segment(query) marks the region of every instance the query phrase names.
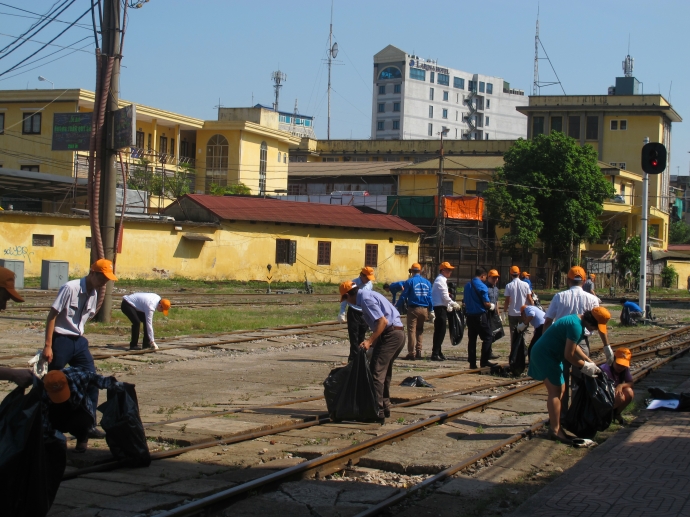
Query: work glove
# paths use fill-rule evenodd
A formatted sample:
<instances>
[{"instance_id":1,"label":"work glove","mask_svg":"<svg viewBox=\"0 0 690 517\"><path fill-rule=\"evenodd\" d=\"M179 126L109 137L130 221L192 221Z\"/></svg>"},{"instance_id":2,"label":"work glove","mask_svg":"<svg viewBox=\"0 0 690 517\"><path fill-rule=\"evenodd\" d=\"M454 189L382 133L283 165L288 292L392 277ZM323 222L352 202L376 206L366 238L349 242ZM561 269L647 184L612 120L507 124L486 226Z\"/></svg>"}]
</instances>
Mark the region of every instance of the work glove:
<instances>
[{"instance_id":1,"label":"work glove","mask_svg":"<svg viewBox=\"0 0 690 517\"><path fill-rule=\"evenodd\" d=\"M496 307L497 306L493 303L491 303L489 307L490 312L491 311L494 311Z\"/></svg>"},{"instance_id":2,"label":"work glove","mask_svg":"<svg viewBox=\"0 0 690 517\"><path fill-rule=\"evenodd\" d=\"M609 345L605 345L603 350L606 357L606 362L609 366L613 364L614 360L614 353L612 349Z\"/></svg>"},{"instance_id":3,"label":"work glove","mask_svg":"<svg viewBox=\"0 0 690 517\"><path fill-rule=\"evenodd\" d=\"M42 351L38 351L37 353L28 363L33 369L34 375L39 378L43 378L47 374L48 370L48 362L44 359L42 355Z\"/></svg>"},{"instance_id":4,"label":"work glove","mask_svg":"<svg viewBox=\"0 0 690 517\"><path fill-rule=\"evenodd\" d=\"M527 325L523 322L520 323L516 326L518 332L523 332L527 327Z\"/></svg>"},{"instance_id":5,"label":"work glove","mask_svg":"<svg viewBox=\"0 0 690 517\"><path fill-rule=\"evenodd\" d=\"M436 316L434 311L430 311L429 314L429 319L430 323L434 323L436 319Z\"/></svg>"},{"instance_id":6,"label":"work glove","mask_svg":"<svg viewBox=\"0 0 690 517\"><path fill-rule=\"evenodd\" d=\"M601 372L601 370L592 362L585 362L583 367L581 369L581 373L590 377L597 377Z\"/></svg>"},{"instance_id":7,"label":"work glove","mask_svg":"<svg viewBox=\"0 0 690 517\"><path fill-rule=\"evenodd\" d=\"M450 301L448 305L448 310L450 311L454 310L458 309L457 310L461 309L461 305L454 301Z\"/></svg>"},{"instance_id":8,"label":"work glove","mask_svg":"<svg viewBox=\"0 0 690 517\"><path fill-rule=\"evenodd\" d=\"M338 316L338 321L341 323L346 323L347 321L346 313L345 312L341 312Z\"/></svg>"}]
</instances>

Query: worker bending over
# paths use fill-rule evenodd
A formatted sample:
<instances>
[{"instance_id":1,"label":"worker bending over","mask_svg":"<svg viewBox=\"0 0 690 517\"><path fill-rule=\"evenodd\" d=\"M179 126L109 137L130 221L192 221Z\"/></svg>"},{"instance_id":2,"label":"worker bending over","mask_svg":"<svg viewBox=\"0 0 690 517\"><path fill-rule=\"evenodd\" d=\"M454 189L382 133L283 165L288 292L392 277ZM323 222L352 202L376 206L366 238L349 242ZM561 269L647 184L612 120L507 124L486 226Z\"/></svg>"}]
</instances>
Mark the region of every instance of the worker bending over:
<instances>
[{"instance_id":1,"label":"worker bending over","mask_svg":"<svg viewBox=\"0 0 690 517\"><path fill-rule=\"evenodd\" d=\"M15 273L7 268L0 267L0 310L5 310L7 303L10 299L18 303L24 302L24 300L16 290L15 287Z\"/></svg>"},{"instance_id":2,"label":"worker bending over","mask_svg":"<svg viewBox=\"0 0 690 517\"><path fill-rule=\"evenodd\" d=\"M361 308L362 316L372 333L369 338L362 341L359 346L367 351L373 346L373 351L370 362L370 367L377 396L378 406L378 418L380 423L384 423L386 418L390 417L390 386L394 361L403 349L405 340L401 318L396 308L382 295L371 290L361 290L354 281L346 281L340 284L339 289L341 300Z\"/></svg>"},{"instance_id":3,"label":"worker bending over","mask_svg":"<svg viewBox=\"0 0 690 517\"><path fill-rule=\"evenodd\" d=\"M150 348L156 349L159 347L155 344L153 326L153 316L155 312L162 312L164 316L168 316L168 312L171 306L171 302L154 293L132 293L134 294L124 296L121 305L121 309L123 313L130 321L132 325L131 331L130 350L138 350ZM138 347L138 342L141 323L144 323L144 334L142 347Z\"/></svg>"},{"instance_id":4,"label":"worker bending over","mask_svg":"<svg viewBox=\"0 0 690 517\"><path fill-rule=\"evenodd\" d=\"M405 281L397 281L399 282L388 283L384 283L383 288L384 290L392 295L391 303L395 306L397 295L403 291Z\"/></svg>"},{"instance_id":5,"label":"worker bending over","mask_svg":"<svg viewBox=\"0 0 690 517\"><path fill-rule=\"evenodd\" d=\"M340 305L340 311L338 319L341 323L347 323L350 346L348 361L352 361L358 353L360 343L362 343L366 335L367 325L362 316L362 308L354 304L344 301ZM359 276L351 281L363 291L372 290L375 279L373 267L363 267Z\"/></svg>"}]
</instances>

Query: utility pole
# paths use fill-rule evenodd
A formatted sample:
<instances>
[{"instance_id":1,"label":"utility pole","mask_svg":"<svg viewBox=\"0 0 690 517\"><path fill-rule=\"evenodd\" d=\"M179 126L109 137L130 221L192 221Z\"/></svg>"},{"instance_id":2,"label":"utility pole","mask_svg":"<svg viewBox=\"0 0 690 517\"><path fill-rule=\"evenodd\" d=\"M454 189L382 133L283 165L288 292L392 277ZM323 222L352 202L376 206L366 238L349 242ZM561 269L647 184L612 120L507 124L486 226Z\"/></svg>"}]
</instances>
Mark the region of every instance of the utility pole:
<instances>
[{"instance_id":1,"label":"utility pole","mask_svg":"<svg viewBox=\"0 0 690 517\"><path fill-rule=\"evenodd\" d=\"M328 88L327 92L328 102L327 140L330 140L331 109L331 75L332 61L337 57L338 51L338 45L332 41L333 37L332 29L333 23L332 24L333 16L333 0L332 0L329 36L328 65Z\"/></svg>"},{"instance_id":2,"label":"utility pole","mask_svg":"<svg viewBox=\"0 0 690 517\"><path fill-rule=\"evenodd\" d=\"M639 299L639 303L643 312L646 311L646 283L648 231L648 200L649 176L647 172L643 172L642 208L641 227L640 272ZM651 142L647 136L644 140L645 145Z\"/></svg>"},{"instance_id":3,"label":"utility pole","mask_svg":"<svg viewBox=\"0 0 690 517\"><path fill-rule=\"evenodd\" d=\"M103 243L105 259L113 261L115 253L116 195L117 175L116 158L117 154L114 148L113 132L114 126L112 113L118 109L119 91L120 65L120 0L104 0L102 35L102 50L104 55L114 57L111 82L107 98L103 149L102 164L103 175L101 187L100 226ZM96 319L101 322L111 322L113 281L107 283L102 306Z\"/></svg>"},{"instance_id":4,"label":"utility pole","mask_svg":"<svg viewBox=\"0 0 690 517\"><path fill-rule=\"evenodd\" d=\"M441 264L443 255L443 243L445 231L444 204L443 186L444 164L443 136L448 132L448 128L443 128L440 134L439 172L438 179L438 192L437 196L438 202L437 225L437 260L439 265Z\"/></svg>"}]
</instances>

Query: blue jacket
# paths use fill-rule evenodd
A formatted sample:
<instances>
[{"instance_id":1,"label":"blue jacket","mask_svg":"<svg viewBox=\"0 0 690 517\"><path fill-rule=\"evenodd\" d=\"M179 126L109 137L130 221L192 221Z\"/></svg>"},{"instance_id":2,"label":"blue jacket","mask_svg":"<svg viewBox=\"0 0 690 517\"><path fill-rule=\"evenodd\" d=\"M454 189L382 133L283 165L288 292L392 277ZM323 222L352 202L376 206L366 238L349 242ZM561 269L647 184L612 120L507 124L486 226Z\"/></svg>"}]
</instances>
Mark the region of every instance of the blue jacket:
<instances>
[{"instance_id":1,"label":"blue jacket","mask_svg":"<svg viewBox=\"0 0 690 517\"><path fill-rule=\"evenodd\" d=\"M392 302L395 306L397 294L401 292L402 292L404 288L405 281L401 281L397 282L394 282L389 285L389 289L391 294L392 294Z\"/></svg>"},{"instance_id":2,"label":"blue jacket","mask_svg":"<svg viewBox=\"0 0 690 517\"><path fill-rule=\"evenodd\" d=\"M471 315L478 315L484 313L488 310L484 305L484 302L490 303L487 287L477 276L465 285L464 290L464 301L466 314Z\"/></svg>"},{"instance_id":3,"label":"blue jacket","mask_svg":"<svg viewBox=\"0 0 690 517\"><path fill-rule=\"evenodd\" d=\"M432 284L425 278L418 274L416 274L412 277L404 282L404 290L399 299L396 307L400 306L400 308L405 300L406 300L409 307L426 307L433 311L433 306L431 300L431 294Z\"/></svg>"}]
</instances>

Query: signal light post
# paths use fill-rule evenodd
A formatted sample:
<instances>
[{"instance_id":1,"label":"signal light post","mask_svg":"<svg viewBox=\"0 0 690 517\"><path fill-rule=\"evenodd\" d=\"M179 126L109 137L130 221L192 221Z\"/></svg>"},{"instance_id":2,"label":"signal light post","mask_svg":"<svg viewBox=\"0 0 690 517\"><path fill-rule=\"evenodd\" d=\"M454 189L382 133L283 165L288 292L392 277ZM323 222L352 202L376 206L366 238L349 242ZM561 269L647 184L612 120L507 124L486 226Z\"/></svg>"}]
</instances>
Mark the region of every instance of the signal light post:
<instances>
[{"instance_id":1,"label":"signal light post","mask_svg":"<svg viewBox=\"0 0 690 517\"><path fill-rule=\"evenodd\" d=\"M667 151L664 145L659 143L650 143L648 138L645 138L645 144L642 149L641 163L643 171L642 214L641 228L640 271L639 300L639 304L642 310L646 312L646 282L647 260L648 222L648 196L649 174L661 174L666 169L667 163Z\"/></svg>"}]
</instances>

